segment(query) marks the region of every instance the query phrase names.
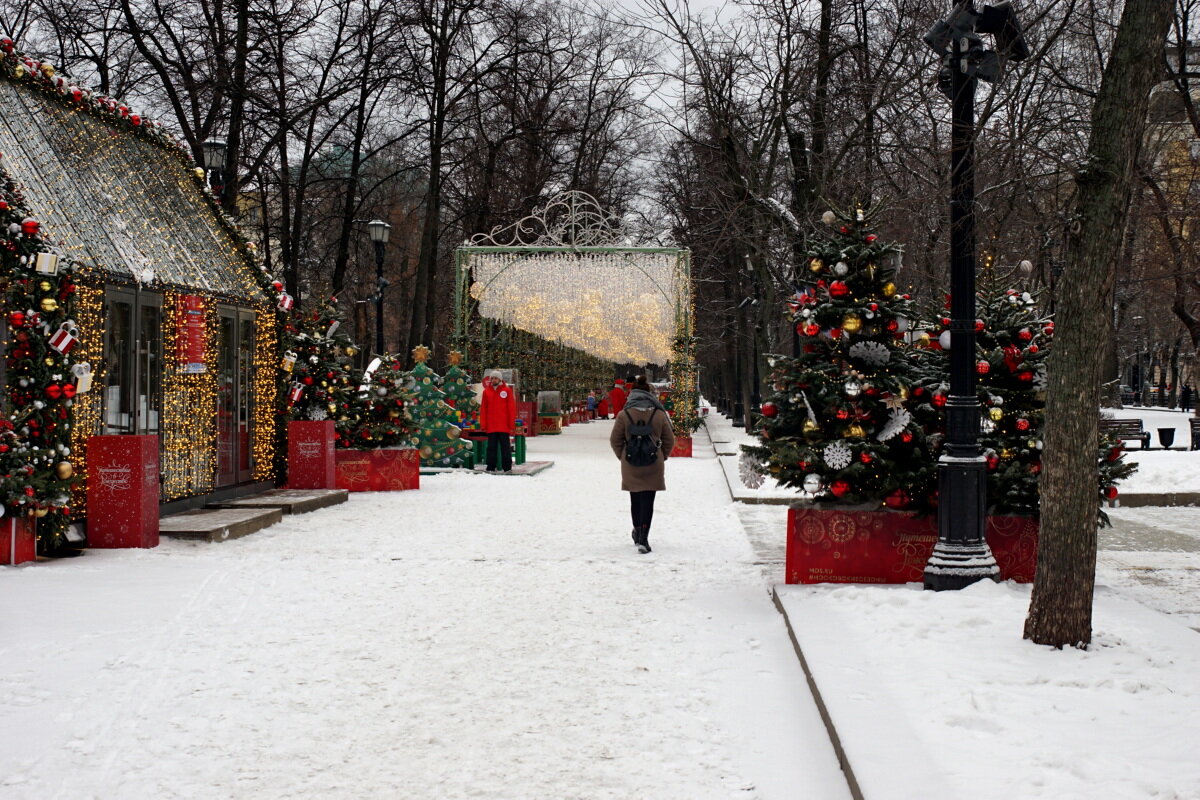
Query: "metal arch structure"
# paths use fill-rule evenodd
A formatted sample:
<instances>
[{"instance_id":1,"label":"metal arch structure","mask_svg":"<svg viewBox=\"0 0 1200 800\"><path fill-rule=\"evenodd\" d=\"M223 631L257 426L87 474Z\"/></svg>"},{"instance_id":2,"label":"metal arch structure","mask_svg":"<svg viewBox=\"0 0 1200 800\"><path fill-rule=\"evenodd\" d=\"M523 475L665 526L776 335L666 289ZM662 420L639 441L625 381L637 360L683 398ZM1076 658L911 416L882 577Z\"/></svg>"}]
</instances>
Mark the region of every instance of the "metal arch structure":
<instances>
[{"instance_id":1,"label":"metal arch structure","mask_svg":"<svg viewBox=\"0 0 1200 800\"><path fill-rule=\"evenodd\" d=\"M573 190L554 197L534 213L510 225L475 235L455 251L455 341L478 359L489 359L489 343L498 328L511 327L564 347L563 353L577 351L604 362L669 365L677 395L688 394L688 400L676 407L694 409L696 394L690 251L678 248L632 246L623 234L618 219L605 211L591 195ZM498 365L478 363L481 368Z\"/></svg>"}]
</instances>

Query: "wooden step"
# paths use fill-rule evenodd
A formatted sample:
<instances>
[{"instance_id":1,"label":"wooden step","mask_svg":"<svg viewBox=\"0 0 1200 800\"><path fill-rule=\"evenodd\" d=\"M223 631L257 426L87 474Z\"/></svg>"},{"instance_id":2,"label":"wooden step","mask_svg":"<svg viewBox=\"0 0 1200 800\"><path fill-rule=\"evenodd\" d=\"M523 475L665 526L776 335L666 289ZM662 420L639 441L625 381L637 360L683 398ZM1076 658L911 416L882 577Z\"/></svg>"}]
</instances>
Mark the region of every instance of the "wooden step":
<instances>
[{"instance_id":1,"label":"wooden step","mask_svg":"<svg viewBox=\"0 0 1200 800\"><path fill-rule=\"evenodd\" d=\"M219 509L194 510L162 518L159 523L161 536L216 542L245 536L282 521L283 512L278 508Z\"/></svg>"},{"instance_id":2,"label":"wooden step","mask_svg":"<svg viewBox=\"0 0 1200 800\"><path fill-rule=\"evenodd\" d=\"M212 504L211 508L278 508L285 515L305 513L347 502L348 491L343 489L306 490L292 489L277 489L247 497Z\"/></svg>"}]
</instances>

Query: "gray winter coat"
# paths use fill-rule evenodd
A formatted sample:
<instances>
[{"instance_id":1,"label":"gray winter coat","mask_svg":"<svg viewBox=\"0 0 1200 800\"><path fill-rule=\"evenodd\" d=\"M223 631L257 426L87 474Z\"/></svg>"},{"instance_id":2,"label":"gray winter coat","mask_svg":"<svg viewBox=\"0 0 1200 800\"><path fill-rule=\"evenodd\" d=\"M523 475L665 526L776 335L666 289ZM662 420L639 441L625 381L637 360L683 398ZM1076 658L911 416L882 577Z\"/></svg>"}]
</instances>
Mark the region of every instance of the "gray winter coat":
<instances>
[{"instance_id":1,"label":"gray winter coat","mask_svg":"<svg viewBox=\"0 0 1200 800\"><path fill-rule=\"evenodd\" d=\"M622 491L665 491L664 465L674 446L675 439L669 416L655 397L643 390L634 390L630 394L624 409L618 414L610 436L610 444L616 457L621 461ZM653 409L659 409L653 415L652 427L654 439L659 442L660 457L651 465L640 467L633 466L625 460L626 437L631 417L635 421L644 421L650 419Z\"/></svg>"}]
</instances>

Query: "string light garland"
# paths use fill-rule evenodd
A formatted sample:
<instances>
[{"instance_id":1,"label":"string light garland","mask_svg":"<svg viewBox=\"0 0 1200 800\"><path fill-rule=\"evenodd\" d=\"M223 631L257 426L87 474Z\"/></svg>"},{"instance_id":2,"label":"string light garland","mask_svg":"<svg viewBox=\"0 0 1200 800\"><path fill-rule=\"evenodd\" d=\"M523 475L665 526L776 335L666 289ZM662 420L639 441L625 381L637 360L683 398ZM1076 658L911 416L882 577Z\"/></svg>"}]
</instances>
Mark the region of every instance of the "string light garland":
<instances>
[{"instance_id":1,"label":"string light garland","mask_svg":"<svg viewBox=\"0 0 1200 800\"><path fill-rule=\"evenodd\" d=\"M163 294L163 399L161 435L162 499L169 500L210 492L215 488L217 429L217 324L215 302L209 298L198 298L204 322L204 372L184 372L178 356L187 324L187 305L181 301L183 295L169 291Z\"/></svg>"},{"instance_id":2,"label":"string light garland","mask_svg":"<svg viewBox=\"0 0 1200 800\"><path fill-rule=\"evenodd\" d=\"M89 438L99 431L103 406L103 393L100 388L105 385L107 371L103 364L104 312L104 291L81 280L75 294L75 318L79 327L79 343L72 352L79 372L89 376L92 386L90 391L76 394L73 407L74 421L70 439L76 473L80 479L73 488L73 505L80 515L86 515L87 448Z\"/></svg>"}]
</instances>

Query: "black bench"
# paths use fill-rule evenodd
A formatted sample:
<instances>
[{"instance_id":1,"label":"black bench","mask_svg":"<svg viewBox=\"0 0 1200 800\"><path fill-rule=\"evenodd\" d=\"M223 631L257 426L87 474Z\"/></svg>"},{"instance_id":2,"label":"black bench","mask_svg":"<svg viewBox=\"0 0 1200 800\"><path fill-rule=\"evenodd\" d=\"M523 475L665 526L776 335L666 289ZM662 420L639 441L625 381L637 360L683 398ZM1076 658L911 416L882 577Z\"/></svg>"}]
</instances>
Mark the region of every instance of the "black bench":
<instances>
[{"instance_id":1,"label":"black bench","mask_svg":"<svg viewBox=\"0 0 1200 800\"><path fill-rule=\"evenodd\" d=\"M1140 440L1142 449L1149 448L1150 444L1151 434L1144 430L1140 419L1100 419L1100 432L1122 440ZM1197 436L1193 433L1193 444Z\"/></svg>"},{"instance_id":2,"label":"black bench","mask_svg":"<svg viewBox=\"0 0 1200 800\"><path fill-rule=\"evenodd\" d=\"M1200 417L1191 416L1189 420L1191 439L1190 450L1200 450Z\"/></svg>"}]
</instances>

